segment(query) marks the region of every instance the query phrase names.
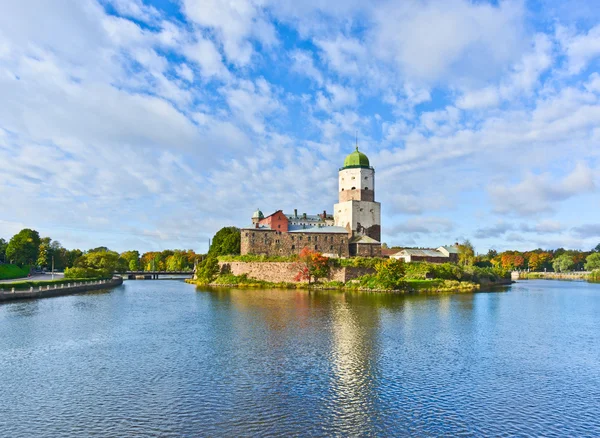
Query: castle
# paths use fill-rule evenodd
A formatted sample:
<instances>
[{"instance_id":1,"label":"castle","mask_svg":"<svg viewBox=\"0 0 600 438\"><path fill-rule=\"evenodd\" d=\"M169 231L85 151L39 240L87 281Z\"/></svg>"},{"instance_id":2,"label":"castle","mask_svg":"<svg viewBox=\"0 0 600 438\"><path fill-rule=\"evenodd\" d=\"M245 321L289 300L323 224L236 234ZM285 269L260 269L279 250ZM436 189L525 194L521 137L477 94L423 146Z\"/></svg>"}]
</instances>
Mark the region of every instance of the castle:
<instances>
[{"instance_id":1,"label":"castle","mask_svg":"<svg viewBox=\"0 0 600 438\"><path fill-rule=\"evenodd\" d=\"M287 256L300 253L304 248L318 251L329 257L371 256L381 256L381 204L375 201L375 172L366 155L358 150L358 145L355 151L346 157L343 167L339 169L339 202L334 205L333 216L325 211L316 215L299 214L295 209L293 214L286 214L281 209L265 217L260 210L255 211L252 217L252 226L241 230L241 254L251 254L271 256Z\"/></svg>"}]
</instances>

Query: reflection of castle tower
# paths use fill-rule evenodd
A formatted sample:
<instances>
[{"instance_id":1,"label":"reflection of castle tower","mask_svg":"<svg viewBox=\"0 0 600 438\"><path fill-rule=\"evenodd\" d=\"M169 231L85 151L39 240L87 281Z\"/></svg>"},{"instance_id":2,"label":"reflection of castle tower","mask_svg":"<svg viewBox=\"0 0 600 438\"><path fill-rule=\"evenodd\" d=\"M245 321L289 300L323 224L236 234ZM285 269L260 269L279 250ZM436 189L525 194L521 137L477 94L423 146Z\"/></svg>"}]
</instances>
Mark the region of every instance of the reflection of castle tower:
<instances>
[{"instance_id":1,"label":"reflection of castle tower","mask_svg":"<svg viewBox=\"0 0 600 438\"><path fill-rule=\"evenodd\" d=\"M375 243L369 240L373 239L378 243L381 238L381 207L379 202L375 202L375 171L370 165L368 157L359 151L357 146L355 151L345 158L344 165L339 171L339 202L334 207L334 218L336 226L341 226L352 232L353 237L357 240L362 236L366 236L371 239L363 239L364 243Z\"/></svg>"}]
</instances>

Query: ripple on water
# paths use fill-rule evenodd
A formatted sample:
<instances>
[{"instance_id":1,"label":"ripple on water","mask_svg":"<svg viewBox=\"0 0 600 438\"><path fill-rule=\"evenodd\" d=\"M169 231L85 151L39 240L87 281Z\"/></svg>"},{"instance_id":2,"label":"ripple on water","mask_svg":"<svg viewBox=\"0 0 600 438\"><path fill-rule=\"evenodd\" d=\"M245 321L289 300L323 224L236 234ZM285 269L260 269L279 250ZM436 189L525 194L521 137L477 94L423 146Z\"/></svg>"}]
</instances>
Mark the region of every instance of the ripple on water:
<instances>
[{"instance_id":1,"label":"ripple on water","mask_svg":"<svg viewBox=\"0 0 600 438\"><path fill-rule=\"evenodd\" d=\"M509 292L437 297L410 297L291 291L235 291L203 292L179 281L129 282L111 292L0 305L0 357L2 406L0 436L22 437L39 436L237 436L326 435L349 436L600 436L600 284L535 282L519 283Z\"/></svg>"}]
</instances>

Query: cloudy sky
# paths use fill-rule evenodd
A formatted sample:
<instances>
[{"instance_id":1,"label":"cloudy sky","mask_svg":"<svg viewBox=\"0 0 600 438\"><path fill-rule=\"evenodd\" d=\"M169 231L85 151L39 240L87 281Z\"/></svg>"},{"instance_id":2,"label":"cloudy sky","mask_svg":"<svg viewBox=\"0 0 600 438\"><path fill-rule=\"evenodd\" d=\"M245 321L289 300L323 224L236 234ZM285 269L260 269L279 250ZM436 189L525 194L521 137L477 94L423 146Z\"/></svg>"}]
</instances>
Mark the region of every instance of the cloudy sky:
<instances>
[{"instance_id":1,"label":"cloudy sky","mask_svg":"<svg viewBox=\"0 0 600 438\"><path fill-rule=\"evenodd\" d=\"M382 204L383 240L391 245L435 246L470 237L479 251L544 247L590 248L600 242L599 191L600 161L600 2L588 0L428 0L52 0L0 0L0 237L8 238L23 227L32 227L70 247L151 250L178 247L206 251L208 238L223 225L245 226L254 208L314 213L331 210L337 198L337 170L353 147L354 134L376 170L376 197Z\"/></svg>"}]
</instances>

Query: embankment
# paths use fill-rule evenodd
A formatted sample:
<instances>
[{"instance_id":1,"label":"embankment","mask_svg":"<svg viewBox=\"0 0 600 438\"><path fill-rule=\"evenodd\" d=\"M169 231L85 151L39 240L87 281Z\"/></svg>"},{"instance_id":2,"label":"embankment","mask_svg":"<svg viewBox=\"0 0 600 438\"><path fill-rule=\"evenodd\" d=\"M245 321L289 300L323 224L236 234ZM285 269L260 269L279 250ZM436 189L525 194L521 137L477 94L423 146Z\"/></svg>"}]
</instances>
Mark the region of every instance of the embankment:
<instances>
[{"instance_id":1,"label":"embankment","mask_svg":"<svg viewBox=\"0 0 600 438\"><path fill-rule=\"evenodd\" d=\"M513 271L511 274L513 280L540 279L565 280L588 280L590 276L591 272L586 271L570 272L563 273L551 272L524 272Z\"/></svg>"},{"instance_id":2,"label":"embankment","mask_svg":"<svg viewBox=\"0 0 600 438\"><path fill-rule=\"evenodd\" d=\"M0 290L0 302L25 299L48 298L75 294L95 290L112 288L121 285L124 280L120 277L115 277L109 280L74 281L73 283L50 284L37 287L33 287L23 290L15 290L14 288L4 291Z\"/></svg>"},{"instance_id":3,"label":"embankment","mask_svg":"<svg viewBox=\"0 0 600 438\"><path fill-rule=\"evenodd\" d=\"M295 278L298 272L297 264L292 262L219 262L221 273L229 273L238 276L245 275L250 278L271 283L296 283ZM356 278L369 274L373 274L376 270L366 267L332 267L330 271L329 277L322 280L329 281L336 281L345 283Z\"/></svg>"}]
</instances>

